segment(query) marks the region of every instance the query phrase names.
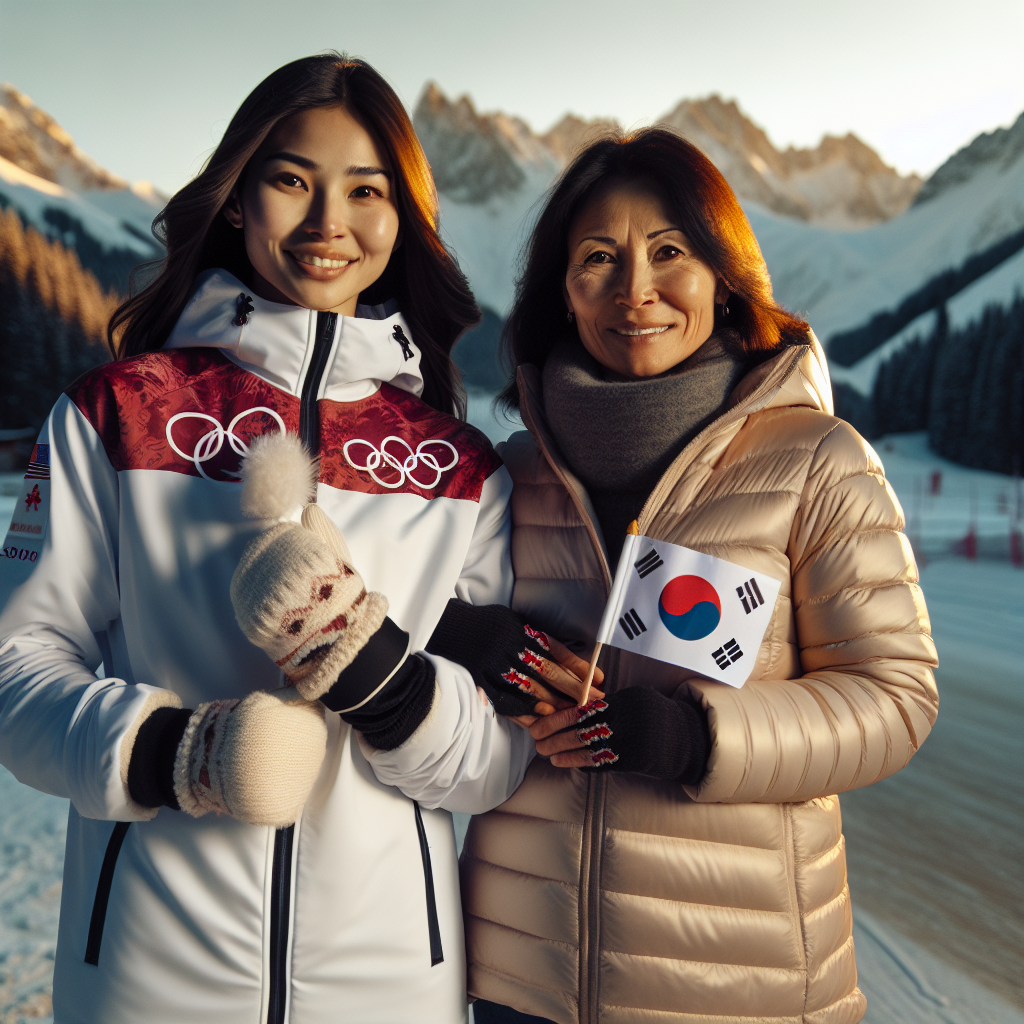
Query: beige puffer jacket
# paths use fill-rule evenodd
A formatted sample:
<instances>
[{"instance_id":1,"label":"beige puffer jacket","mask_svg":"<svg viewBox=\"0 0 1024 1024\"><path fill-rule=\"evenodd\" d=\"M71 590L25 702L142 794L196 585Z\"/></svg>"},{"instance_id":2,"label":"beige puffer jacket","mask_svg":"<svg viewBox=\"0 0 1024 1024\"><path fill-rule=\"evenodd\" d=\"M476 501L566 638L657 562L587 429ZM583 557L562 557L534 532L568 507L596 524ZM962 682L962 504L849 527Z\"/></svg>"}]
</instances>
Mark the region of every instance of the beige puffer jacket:
<instances>
[{"instance_id":1,"label":"beige puffer jacket","mask_svg":"<svg viewBox=\"0 0 1024 1024\"><path fill-rule=\"evenodd\" d=\"M751 679L739 690L636 655L607 647L601 658L608 692L633 684L702 695L714 741L707 775L698 787L684 787L635 775L558 769L537 757L516 794L497 810L473 819L462 859L470 994L565 1024L752 1024L756 1021L852 1024L862 1018L866 1001L857 986L838 792L871 784L901 770L928 734L937 714L936 654L900 506L873 451L850 426L831 415L831 392L821 348L812 344L785 350L748 374L731 396L732 407L685 448L653 491L639 518L640 533L715 555L783 581ZM515 607L557 637L591 647L610 583L602 539L585 490L562 463L543 420L540 372L526 366L519 371L523 417L531 432L513 435L502 454L513 479Z\"/></svg>"}]
</instances>

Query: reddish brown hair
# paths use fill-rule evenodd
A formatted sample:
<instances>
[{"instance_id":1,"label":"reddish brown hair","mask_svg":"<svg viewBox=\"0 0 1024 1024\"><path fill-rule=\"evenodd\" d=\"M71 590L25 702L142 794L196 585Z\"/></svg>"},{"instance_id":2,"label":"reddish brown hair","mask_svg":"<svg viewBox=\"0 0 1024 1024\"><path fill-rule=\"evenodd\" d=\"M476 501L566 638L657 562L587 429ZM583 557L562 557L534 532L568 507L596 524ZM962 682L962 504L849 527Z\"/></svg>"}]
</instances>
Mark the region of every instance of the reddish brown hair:
<instances>
[{"instance_id":1,"label":"reddish brown hair","mask_svg":"<svg viewBox=\"0 0 1024 1024\"><path fill-rule=\"evenodd\" d=\"M568 331L563 289L568 263L568 236L575 218L600 187L612 180L654 182L677 222L702 259L730 288L727 319L716 309L716 326L736 329L747 352L769 352L780 346L806 340L809 325L780 307L773 298L770 277L754 233L732 189L714 164L697 148L670 130L649 128L628 136L617 135L594 142L572 161L553 188L530 239L513 309L506 323L502 339L503 355L514 375L499 398L506 407L517 408L519 402L513 368L528 362L542 367L552 347Z\"/></svg>"},{"instance_id":2,"label":"reddish brown hair","mask_svg":"<svg viewBox=\"0 0 1024 1024\"><path fill-rule=\"evenodd\" d=\"M154 231L168 249L154 279L115 310L107 329L111 350L122 358L162 347L190 297L197 275L207 268L222 267L249 284L253 272L245 250L243 230L232 227L220 213L233 190L242 181L249 162L270 133L283 120L299 112L320 107L344 106L374 139L393 174L403 242L393 254L381 278L360 299L375 304L390 298L397 299L421 353L425 401L437 409L464 414L465 400L458 373L449 353L463 330L479 321L479 312L465 278L438 235L438 201L430 168L403 104L388 83L366 62L332 52L296 60L273 72L250 93L232 119L222 139L200 174L175 195L154 222Z\"/></svg>"}]
</instances>

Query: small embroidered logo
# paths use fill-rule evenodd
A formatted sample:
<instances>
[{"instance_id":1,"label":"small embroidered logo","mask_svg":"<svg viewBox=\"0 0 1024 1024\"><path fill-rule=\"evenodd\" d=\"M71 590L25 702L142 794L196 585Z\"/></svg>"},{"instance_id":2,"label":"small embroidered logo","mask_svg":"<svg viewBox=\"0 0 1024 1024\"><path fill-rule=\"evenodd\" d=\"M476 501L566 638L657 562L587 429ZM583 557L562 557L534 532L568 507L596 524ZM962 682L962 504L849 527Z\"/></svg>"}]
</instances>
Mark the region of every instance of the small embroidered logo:
<instances>
[{"instance_id":1,"label":"small embroidered logo","mask_svg":"<svg viewBox=\"0 0 1024 1024\"><path fill-rule=\"evenodd\" d=\"M408 479L411 484L423 490L429 490L437 486L443 473L453 468L459 461L459 454L453 445L446 441L438 439L423 440L414 451L404 439L393 435L384 438L378 450L371 442L361 439L348 440L343 447L343 453L350 466L358 471L365 472L380 486L389 489L398 489ZM451 452L451 460L442 466L435 455L425 449L431 446L441 446ZM350 448L359 445L364 446L369 450L363 465L357 464L350 454ZM376 472L382 465L399 474L396 480L383 480ZM417 478L414 473L421 464L433 474L433 479L426 481ZM400 445L406 454L395 455L387 448Z\"/></svg>"},{"instance_id":2,"label":"small embroidered logo","mask_svg":"<svg viewBox=\"0 0 1024 1024\"><path fill-rule=\"evenodd\" d=\"M167 441L174 452L180 457L188 461L192 461L200 475L205 479L212 479L205 471L202 464L214 458L221 450L226 439L234 452L243 458L248 452L250 446L234 433L234 429L241 420L256 413L268 414L277 424L282 434L287 433L284 421L277 412L267 407L253 407L237 414L226 428L213 416L202 412L184 412L176 414L168 420L165 430ZM199 419L213 424L212 428L197 440L191 455L178 447L173 438L173 427L179 421L192 418ZM237 477L237 473L225 471L226 475Z\"/></svg>"},{"instance_id":3,"label":"small embroidered logo","mask_svg":"<svg viewBox=\"0 0 1024 1024\"><path fill-rule=\"evenodd\" d=\"M26 511L31 510L38 511L41 502L41 498L38 485L34 485L32 489L26 496L25 501Z\"/></svg>"},{"instance_id":4,"label":"small embroidered logo","mask_svg":"<svg viewBox=\"0 0 1024 1024\"><path fill-rule=\"evenodd\" d=\"M232 320L232 324L237 327L245 326L248 322L248 314L254 311L254 306L251 297L244 293L240 293L236 301L236 317Z\"/></svg>"},{"instance_id":5,"label":"small embroidered logo","mask_svg":"<svg viewBox=\"0 0 1024 1024\"><path fill-rule=\"evenodd\" d=\"M408 339L400 325L396 324L393 330L393 339L398 342L401 348L403 356L406 361L413 358L415 354Z\"/></svg>"}]
</instances>

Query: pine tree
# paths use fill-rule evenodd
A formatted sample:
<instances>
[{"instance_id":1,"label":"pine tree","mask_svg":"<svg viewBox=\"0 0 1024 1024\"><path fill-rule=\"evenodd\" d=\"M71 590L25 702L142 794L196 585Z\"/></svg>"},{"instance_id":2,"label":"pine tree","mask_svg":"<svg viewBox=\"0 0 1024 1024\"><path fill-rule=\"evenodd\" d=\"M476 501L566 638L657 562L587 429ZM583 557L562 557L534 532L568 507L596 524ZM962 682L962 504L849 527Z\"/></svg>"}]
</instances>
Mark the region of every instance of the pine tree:
<instances>
[{"instance_id":1,"label":"pine tree","mask_svg":"<svg viewBox=\"0 0 1024 1024\"><path fill-rule=\"evenodd\" d=\"M105 343L105 326L119 299L112 293L105 293L94 276L81 268L76 253L46 239L32 228L26 230L14 210L0 211L0 363L5 368L0 388L0 429L38 428L62 390L84 371L110 358Z\"/></svg>"}]
</instances>

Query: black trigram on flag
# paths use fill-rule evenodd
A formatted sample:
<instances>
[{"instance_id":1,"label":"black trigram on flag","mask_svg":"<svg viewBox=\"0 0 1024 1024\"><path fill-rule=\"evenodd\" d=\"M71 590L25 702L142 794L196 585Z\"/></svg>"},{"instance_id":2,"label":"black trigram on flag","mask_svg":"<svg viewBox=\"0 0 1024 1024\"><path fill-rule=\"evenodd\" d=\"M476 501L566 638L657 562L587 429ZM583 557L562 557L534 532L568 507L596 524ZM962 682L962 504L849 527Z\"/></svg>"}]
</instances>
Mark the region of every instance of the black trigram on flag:
<instances>
[{"instance_id":1,"label":"black trigram on flag","mask_svg":"<svg viewBox=\"0 0 1024 1024\"><path fill-rule=\"evenodd\" d=\"M743 656L743 652L734 638L726 642L723 646L712 652L712 657L714 658L720 669L724 670L731 664L739 660Z\"/></svg>"},{"instance_id":2,"label":"black trigram on flag","mask_svg":"<svg viewBox=\"0 0 1024 1024\"><path fill-rule=\"evenodd\" d=\"M635 609L630 608L618 621L623 630L626 634L628 639L633 640L642 633L646 631L647 627L640 618Z\"/></svg>"},{"instance_id":3,"label":"black trigram on flag","mask_svg":"<svg viewBox=\"0 0 1024 1024\"><path fill-rule=\"evenodd\" d=\"M663 565L663 561L654 548L650 552L634 563L640 578L642 579Z\"/></svg>"},{"instance_id":4,"label":"black trigram on flag","mask_svg":"<svg viewBox=\"0 0 1024 1024\"><path fill-rule=\"evenodd\" d=\"M756 579L752 578L741 587L736 587L736 592L742 603L745 613L749 614L765 602L758 587Z\"/></svg>"}]
</instances>

